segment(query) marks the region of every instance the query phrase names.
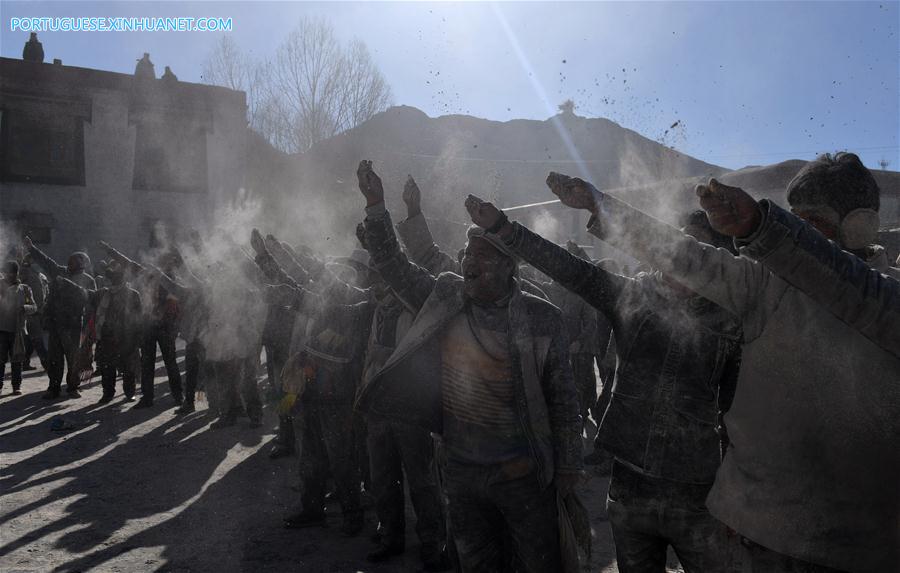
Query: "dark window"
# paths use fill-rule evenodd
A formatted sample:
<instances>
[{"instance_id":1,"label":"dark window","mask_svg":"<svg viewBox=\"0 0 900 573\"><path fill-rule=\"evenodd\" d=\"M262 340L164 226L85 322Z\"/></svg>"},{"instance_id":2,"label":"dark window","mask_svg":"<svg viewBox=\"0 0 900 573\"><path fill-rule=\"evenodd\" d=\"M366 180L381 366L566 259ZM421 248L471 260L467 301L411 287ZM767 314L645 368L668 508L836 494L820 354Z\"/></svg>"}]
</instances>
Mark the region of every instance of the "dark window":
<instances>
[{"instance_id":1,"label":"dark window","mask_svg":"<svg viewBox=\"0 0 900 573\"><path fill-rule=\"evenodd\" d=\"M4 181L18 181L67 185L84 185L83 117L71 115L51 106L42 110L36 105L4 111L0 117L0 148L0 175Z\"/></svg>"}]
</instances>

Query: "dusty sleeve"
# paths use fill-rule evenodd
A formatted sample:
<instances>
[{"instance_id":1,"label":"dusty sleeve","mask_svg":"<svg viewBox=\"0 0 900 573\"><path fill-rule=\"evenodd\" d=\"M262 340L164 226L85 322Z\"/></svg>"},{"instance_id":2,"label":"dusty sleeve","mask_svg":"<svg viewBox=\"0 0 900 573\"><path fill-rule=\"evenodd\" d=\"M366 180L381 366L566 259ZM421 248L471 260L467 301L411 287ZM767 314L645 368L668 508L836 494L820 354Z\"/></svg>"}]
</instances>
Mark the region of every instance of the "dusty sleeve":
<instances>
[{"instance_id":1,"label":"dusty sleeve","mask_svg":"<svg viewBox=\"0 0 900 573\"><path fill-rule=\"evenodd\" d=\"M752 340L762 331L768 317L775 309L785 289L772 284L772 274L762 265L745 257L736 257L726 250L707 245L609 195L597 193L597 215L588 222L589 232L615 247L650 265L742 319L745 326L745 340Z\"/></svg>"},{"instance_id":2,"label":"dusty sleeve","mask_svg":"<svg viewBox=\"0 0 900 573\"><path fill-rule=\"evenodd\" d=\"M456 259L441 250L434 240L424 215L420 214L399 223L396 227L401 240L411 260L416 264L424 268L435 275L448 271L453 272L458 272L458 264Z\"/></svg>"},{"instance_id":3,"label":"dusty sleeve","mask_svg":"<svg viewBox=\"0 0 900 573\"><path fill-rule=\"evenodd\" d=\"M608 317L613 317L615 306L624 286L629 279L608 272L570 253L565 249L545 239L518 223L513 223L514 231L507 244L515 254L546 275L567 289L580 296L589 304L598 309Z\"/></svg>"},{"instance_id":4,"label":"dusty sleeve","mask_svg":"<svg viewBox=\"0 0 900 573\"><path fill-rule=\"evenodd\" d=\"M382 277L388 284L397 297L401 299L409 308L419 310L430 295L437 281L431 273L411 262L401 250L389 214L382 203L366 208L365 231L365 245L375 265Z\"/></svg>"},{"instance_id":5,"label":"dusty sleeve","mask_svg":"<svg viewBox=\"0 0 900 573\"><path fill-rule=\"evenodd\" d=\"M67 270L65 266L60 265L48 255L35 246L31 247L30 252L35 262L41 266L49 276L51 280L56 278L58 276L65 276Z\"/></svg>"},{"instance_id":6,"label":"dusty sleeve","mask_svg":"<svg viewBox=\"0 0 900 573\"><path fill-rule=\"evenodd\" d=\"M768 270L806 294L838 318L895 356L900 356L900 282L868 266L863 260L843 250L801 219L764 199L760 204L764 213L763 221L754 235L739 243L743 254L762 263Z\"/></svg>"}]
</instances>

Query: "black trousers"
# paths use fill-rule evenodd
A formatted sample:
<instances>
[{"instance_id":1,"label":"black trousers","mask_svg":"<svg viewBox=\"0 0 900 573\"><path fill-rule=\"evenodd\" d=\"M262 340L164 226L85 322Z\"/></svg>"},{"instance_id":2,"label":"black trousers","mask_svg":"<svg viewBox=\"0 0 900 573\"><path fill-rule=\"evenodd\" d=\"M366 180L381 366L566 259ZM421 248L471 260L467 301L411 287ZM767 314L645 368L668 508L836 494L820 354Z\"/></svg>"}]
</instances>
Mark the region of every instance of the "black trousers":
<instances>
[{"instance_id":1,"label":"black trousers","mask_svg":"<svg viewBox=\"0 0 900 573\"><path fill-rule=\"evenodd\" d=\"M152 401L154 397L154 383L156 364L156 350L158 345L164 362L171 394L178 401L182 395L182 388L181 377L177 361L175 347L176 333L169 327L159 324L155 324L147 328L141 348L141 383L142 399Z\"/></svg>"},{"instance_id":2,"label":"black trousers","mask_svg":"<svg viewBox=\"0 0 900 573\"><path fill-rule=\"evenodd\" d=\"M112 397L115 393L115 385L117 373L121 372L123 380L123 391L126 396L133 397L136 389L136 378L140 362L139 349L133 345L121 347L116 340L109 338L104 338L98 350L98 358L101 375L101 383L104 397Z\"/></svg>"},{"instance_id":3,"label":"black trousers","mask_svg":"<svg viewBox=\"0 0 900 573\"><path fill-rule=\"evenodd\" d=\"M394 547L404 547L405 521L404 474L409 486L410 495L416 515L416 531L422 546L423 557L428 558L438 555L445 544L444 518L434 464L434 447L432 438L428 432L418 427L370 416L368 420L368 443L372 489L376 499L376 511L382 530L382 544Z\"/></svg>"},{"instance_id":4,"label":"black trousers","mask_svg":"<svg viewBox=\"0 0 900 573\"><path fill-rule=\"evenodd\" d=\"M205 357L205 348L199 341L195 340L187 343L185 350L185 399L191 402L194 401L199 379L201 375L205 370L204 366L206 362Z\"/></svg>"},{"instance_id":5,"label":"black trousers","mask_svg":"<svg viewBox=\"0 0 900 573\"><path fill-rule=\"evenodd\" d=\"M515 571L526 573L555 573L561 570L562 564L556 488L552 485L542 488L536 471L510 471L509 464L487 465L470 465L448 460L445 472L445 487L448 498L449 519L461 569L465 573Z\"/></svg>"},{"instance_id":6,"label":"black trousers","mask_svg":"<svg viewBox=\"0 0 900 573\"><path fill-rule=\"evenodd\" d=\"M30 361L32 355L36 353L41 364L45 369L47 366L47 349L45 345L43 336L44 330L41 325L42 323L42 314L36 314L28 317L26 320L28 331L28 335L25 340L26 356L26 363Z\"/></svg>"},{"instance_id":7,"label":"black trousers","mask_svg":"<svg viewBox=\"0 0 900 573\"><path fill-rule=\"evenodd\" d=\"M67 366L66 383L68 391L76 391L80 384L78 373L75 369L75 365L80 343L81 329L71 329L52 327L49 332L48 365L49 390L57 395L60 391L64 372Z\"/></svg>"},{"instance_id":8,"label":"black trousers","mask_svg":"<svg viewBox=\"0 0 900 573\"><path fill-rule=\"evenodd\" d=\"M360 482L359 469L352 445L353 427L353 403L323 402L303 403L294 418L296 435L300 446L300 475L302 483L301 501L304 510L311 512L324 512L324 501L329 470L334 480L338 498L345 516L362 512L360 504Z\"/></svg>"},{"instance_id":9,"label":"black trousers","mask_svg":"<svg viewBox=\"0 0 900 573\"><path fill-rule=\"evenodd\" d=\"M13 390L19 390L22 380L22 362L12 362L12 355L16 333L4 331L0 331L0 387L2 387L5 371L5 365L8 360L11 365L11 379Z\"/></svg>"},{"instance_id":10,"label":"black trousers","mask_svg":"<svg viewBox=\"0 0 900 573\"><path fill-rule=\"evenodd\" d=\"M684 484L645 476L616 461L613 466L607 501L607 510L615 544L617 563L621 573L665 573L668 546L673 548L686 573L726 573L732 571L733 559L726 527L709 513L704 502L711 485Z\"/></svg>"},{"instance_id":11,"label":"black trousers","mask_svg":"<svg viewBox=\"0 0 900 573\"><path fill-rule=\"evenodd\" d=\"M262 415L262 405L256 381L256 375L258 364L258 359L250 358L240 358L216 362L214 366L216 382L219 386L220 412L222 416L237 416L241 410L245 410L249 418L253 420L259 420Z\"/></svg>"}]
</instances>

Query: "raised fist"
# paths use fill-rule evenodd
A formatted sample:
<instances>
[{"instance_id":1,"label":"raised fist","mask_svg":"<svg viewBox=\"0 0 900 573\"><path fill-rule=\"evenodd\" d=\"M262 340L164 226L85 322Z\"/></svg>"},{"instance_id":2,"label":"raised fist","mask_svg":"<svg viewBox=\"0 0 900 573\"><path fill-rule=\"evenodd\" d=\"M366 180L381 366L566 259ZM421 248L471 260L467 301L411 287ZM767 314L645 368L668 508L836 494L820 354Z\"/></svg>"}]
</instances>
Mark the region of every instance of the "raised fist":
<instances>
[{"instance_id":1,"label":"raised fist","mask_svg":"<svg viewBox=\"0 0 900 573\"><path fill-rule=\"evenodd\" d=\"M402 198L407 207L408 217L409 219L421 213L421 192L412 176L409 174L405 183Z\"/></svg>"},{"instance_id":2,"label":"raised fist","mask_svg":"<svg viewBox=\"0 0 900 573\"><path fill-rule=\"evenodd\" d=\"M718 232L727 236L740 238L749 236L757 229L762 219L757 202L751 196L741 189L722 184L715 179L710 179L707 185L699 185L694 189L700 200L700 205L706 212L712 228Z\"/></svg>"},{"instance_id":3,"label":"raised fist","mask_svg":"<svg viewBox=\"0 0 900 573\"><path fill-rule=\"evenodd\" d=\"M357 173L359 189L367 201L367 206L372 206L383 202L384 198L384 194L382 182L379 176L374 172L371 160L362 160L358 167Z\"/></svg>"},{"instance_id":4,"label":"raised fist","mask_svg":"<svg viewBox=\"0 0 900 573\"><path fill-rule=\"evenodd\" d=\"M473 222L480 227L484 229L490 229L496 225L504 216L503 212L491 203L484 201L476 196L469 194L465 201L465 206Z\"/></svg>"},{"instance_id":5,"label":"raised fist","mask_svg":"<svg viewBox=\"0 0 900 573\"><path fill-rule=\"evenodd\" d=\"M596 210L596 198L600 193L593 185L579 178L569 176L555 172L551 172L546 179L546 183L550 189L560 200L563 204L572 208L588 210L594 213Z\"/></svg>"}]
</instances>

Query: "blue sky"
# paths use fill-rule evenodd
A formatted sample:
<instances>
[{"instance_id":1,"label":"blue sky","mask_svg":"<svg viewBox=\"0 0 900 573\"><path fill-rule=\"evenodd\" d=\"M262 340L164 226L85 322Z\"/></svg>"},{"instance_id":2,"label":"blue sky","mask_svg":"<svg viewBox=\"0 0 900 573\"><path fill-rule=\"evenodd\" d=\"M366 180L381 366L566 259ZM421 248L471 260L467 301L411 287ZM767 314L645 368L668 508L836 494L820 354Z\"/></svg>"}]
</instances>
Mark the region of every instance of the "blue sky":
<instances>
[{"instance_id":1,"label":"blue sky","mask_svg":"<svg viewBox=\"0 0 900 573\"><path fill-rule=\"evenodd\" d=\"M393 90L395 103L416 106L432 116L459 112L496 120L550 117L561 100L574 98L580 115L607 117L646 136L704 160L729 167L771 163L791 158L811 159L817 152L854 149L874 169L882 158L890 161L889 169L900 169L900 2L804 2L510 3L204 2L0 2L2 56L19 58L28 33L9 29L10 17L36 16L231 16L234 22L233 39L257 58L267 57L302 15L322 16L332 22L341 39L364 39ZM131 73L141 53L149 51L159 73L168 64L182 81L200 81L201 64L220 33L141 32L121 33L54 32L40 34L48 61L59 57L65 64Z\"/></svg>"}]
</instances>

